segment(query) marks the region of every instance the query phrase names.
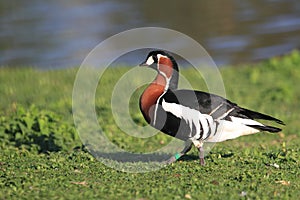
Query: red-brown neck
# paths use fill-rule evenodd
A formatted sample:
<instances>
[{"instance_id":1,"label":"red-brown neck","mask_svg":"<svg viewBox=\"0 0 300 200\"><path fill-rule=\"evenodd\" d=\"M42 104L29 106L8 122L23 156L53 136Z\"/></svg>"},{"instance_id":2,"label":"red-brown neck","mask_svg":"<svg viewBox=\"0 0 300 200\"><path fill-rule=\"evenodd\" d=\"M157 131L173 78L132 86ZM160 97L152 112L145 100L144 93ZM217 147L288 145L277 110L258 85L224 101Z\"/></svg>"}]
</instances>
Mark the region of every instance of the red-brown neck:
<instances>
[{"instance_id":1,"label":"red-brown neck","mask_svg":"<svg viewBox=\"0 0 300 200\"><path fill-rule=\"evenodd\" d=\"M153 122L155 113L155 109L157 102L161 95L170 88L171 89L177 89L178 79L178 72L173 69L174 64L170 58L169 57L158 54L158 64L156 70L157 68L158 73L155 79L145 90L142 95L140 99L140 108L144 116L148 123L149 123ZM176 69L178 70L176 62ZM176 71L175 73L173 72Z\"/></svg>"},{"instance_id":2,"label":"red-brown neck","mask_svg":"<svg viewBox=\"0 0 300 200\"><path fill-rule=\"evenodd\" d=\"M160 74L158 74L154 81L147 87L143 93L140 98L140 108L144 116L148 123L150 123L153 119L156 104L159 97L164 93L167 82L166 83L165 77Z\"/></svg>"},{"instance_id":3,"label":"red-brown neck","mask_svg":"<svg viewBox=\"0 0 300 200\"><path fill-rule=\"evenodd\" d=\"M164 73L167 77L169 79L171 78L173 71L173 64L171 60L167 57L159 57L158 65L158 69L156 69L160 72Z\"/></svg>"},{"instance_id":4,"label":"red-brown neck","mask_svg":"<svg viewBox=\"0 0 300 200\"><path fill-rule=\"evenodd\" d=\"M157 69L167 80L167 84L168 89L174 90L177 89L178 81L178 68L177 64L173 58L173 62L171 58L170 58L166 56L158 56L158 64Z\"/></svg>"}]
</instances>

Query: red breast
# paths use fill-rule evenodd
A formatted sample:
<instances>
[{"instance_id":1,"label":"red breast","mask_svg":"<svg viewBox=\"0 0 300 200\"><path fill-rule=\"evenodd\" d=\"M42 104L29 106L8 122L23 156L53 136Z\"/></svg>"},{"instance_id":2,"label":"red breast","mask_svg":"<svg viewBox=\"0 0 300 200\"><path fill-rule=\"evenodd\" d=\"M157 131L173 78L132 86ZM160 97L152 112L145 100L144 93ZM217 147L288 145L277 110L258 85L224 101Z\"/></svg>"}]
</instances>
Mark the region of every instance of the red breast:
<instances>
[{"instance_id":1,"label":"red breast","mask_svg":"<svg viewBox=\"0 0 300 200\"><path fill-rule=\"evenodd\" d=\"M154 112L154 108L156 104L158 98L163 94L164 90L164 85L157 84L155 83L151 83L145 90L142 95L140 99L140 107L143 114L148 123L150 123L153 119Z\"/></svg>"}]
</instances>

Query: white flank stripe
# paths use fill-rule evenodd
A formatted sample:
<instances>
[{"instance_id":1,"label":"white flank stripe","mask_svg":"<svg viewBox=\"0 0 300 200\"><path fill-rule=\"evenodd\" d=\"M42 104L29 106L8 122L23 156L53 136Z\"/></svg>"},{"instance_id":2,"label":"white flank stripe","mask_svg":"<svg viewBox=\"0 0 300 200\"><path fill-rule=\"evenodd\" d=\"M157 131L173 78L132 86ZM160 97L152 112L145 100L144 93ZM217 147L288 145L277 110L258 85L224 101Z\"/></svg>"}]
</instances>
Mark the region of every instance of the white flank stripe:
<instances>
[{"instance_id":1,"label":"white flank stripe","mask_svg":"<svg viewBox=\"0 0 300 200\"><path fill-rule=\"evenodd\" d=\"M166 111L171 113L178 118L183 119L184 119L189 126L190 128L190 137L191 137L193 126L194 125L196 129L196 133L194 137L192 138L197 139L201 138L200 137L201 130L201 126L202 124L203 132L203 138L206 138L209 132L209 126L213 126L215 130L215 124L213 121L212 117L206 114L201 113L197 110L184 106L174 103L169 103L164 100L166 99L163 99L162 104L163 109ZM209 123L208 123L206 119L208 119Z\"/></svg>"},{"instance_id":2,"label":"white flank stripe","mask_svg":"<svg viewBox=\"0 0 300 200\"><path fill-rule=\"evenodd\" d=\"M208 138L205 140L208 142L221 142L227 140L236 138L242 136L252 134L259 132L259 130L252 128L238 122L234 122L225 120L219 120L219 125L217 129L216 134L212 135Z\"/></svg>"},{"instance_id":3,"label":"white flank stripe","mask_svg":"<svg viewBox=\"0 0 300 200\"><path fill-rule=\"evenodd\" d=\"M216 128L217 130L217 125L214 121L212 117L207 117L207 119L209 122L211 130L211 133L213 134L217 131ZM206 139L208 135L204 136L203 135L203 139Z\"/></svg>"},{"instance_id":4,"label":"white flank stripe","mask_svg":"<svg viewBox=\"0 0 300 200\"><path fill-rule=\"evenodd\" d=\"M264 126L264 125L254 120L241 118L232 116L229 117L231 118L232 122L237 123L238 123L246 125L255 125Z\"/></svg>"}]
</instances>

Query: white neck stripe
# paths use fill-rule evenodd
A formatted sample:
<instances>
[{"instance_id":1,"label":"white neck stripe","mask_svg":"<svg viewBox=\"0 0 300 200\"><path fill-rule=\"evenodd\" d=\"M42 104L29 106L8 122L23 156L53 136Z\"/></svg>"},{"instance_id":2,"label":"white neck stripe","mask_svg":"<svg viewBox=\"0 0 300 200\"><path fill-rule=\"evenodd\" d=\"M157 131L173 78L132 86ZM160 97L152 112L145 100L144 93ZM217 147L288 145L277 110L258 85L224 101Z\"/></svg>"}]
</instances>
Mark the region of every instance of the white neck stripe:
<instances>
[{"instance_id":1,"label":"white neck stripe","mask_svg":"<svg viewBox=\"0 0 300 200\"><path fill-rule=\"evenodd\" d=\"M169 87L170 80L164 72L158 70L159 74L160 74L164 77L166 82L166 87L165 85L164 91L159 97L157 100L155 107L154 114L153 119L154 117L153 121L153 125L155 125L156 121L156 117L157 113L158 105L161 98L167 91Z\"/></svg>"},{"instance_id":2,"label":"white neck stripe","mask_svg":"<svg viewBox=\"0 0 300 200\"><path fill-rule=\"evenodd\" d=\"M169 87L170 82L170 78L167 77L166 73L162 72L159 68L159 62L162 57L164 58L168 58L168 57L161 54L157 54L158 61L157 66L158 73L162 75L165 79L166 83L164 90L164 91L159 97L157 100L154 111L153 121L153 125L155 125L157 116L157 111L159 102L161 98L167 91Z\"/></svg>"},{"instance_id":3,"label":"white neck stripe","mask_svg":"<svg viewBox=\"0 0 300 200\"><path fill-rule=\"evenodd\" d=\"M163 72L159 70L158 69L159 74L160 74L165 78L166 84L164 90L164 91L168 90L170 81L170 77L169 79L166 74Z\"/></svg>"}]
</instances>

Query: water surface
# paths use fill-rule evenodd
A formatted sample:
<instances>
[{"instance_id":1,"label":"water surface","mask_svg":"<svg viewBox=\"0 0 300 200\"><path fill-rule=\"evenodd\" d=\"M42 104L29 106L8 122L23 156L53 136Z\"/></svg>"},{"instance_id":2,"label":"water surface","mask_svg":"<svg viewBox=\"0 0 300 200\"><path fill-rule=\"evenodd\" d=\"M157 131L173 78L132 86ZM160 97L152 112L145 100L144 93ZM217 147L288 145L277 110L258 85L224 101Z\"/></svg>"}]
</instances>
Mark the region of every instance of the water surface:
<instances>
[{"instance_id":1,"label":"water surface","mask_svg":"<svg viewBox=\"0 0 300 200\"><path fill-rule=\"evenodd\" d=\"M194 1L160 1L156 0L148 1L140 1L136 0L128 1L115 0L111 1L82 0L72 1L63 0L57 1L48 1L30 0L22 1L13 0L0 2L0 52L0 66L36 66L42 68L55 68L75 66L79 66L85 57L95 46L108 37L125 30L138 27L151 26L170 28L185 33L203 45L218 65L255 61L286 53L300 47L300 1L294 0L248 0L240 1L236 0ZM127 54L132 56L122 59L127 64L138 64L146 55Z\"/></svg>"}]
</instances>

